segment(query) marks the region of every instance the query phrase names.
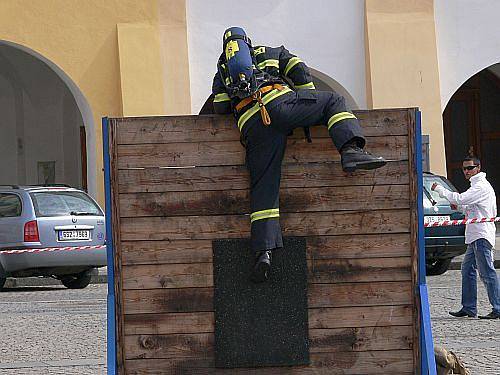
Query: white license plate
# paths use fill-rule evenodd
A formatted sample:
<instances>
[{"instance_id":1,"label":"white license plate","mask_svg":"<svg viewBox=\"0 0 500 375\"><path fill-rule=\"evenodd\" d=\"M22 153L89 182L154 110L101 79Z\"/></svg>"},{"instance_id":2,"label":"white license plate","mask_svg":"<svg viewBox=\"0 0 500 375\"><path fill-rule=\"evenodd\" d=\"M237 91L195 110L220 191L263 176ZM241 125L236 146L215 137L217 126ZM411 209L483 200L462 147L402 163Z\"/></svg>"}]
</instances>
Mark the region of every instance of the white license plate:
<instances>
[{"instance_id":1,"label":"white license plate","mask_svg":"<svg viewBox=\"0 0 500 375\"><path fill-rule=\"evenodd\" d=\"M450 221L450 216L424 216L424 222L425 224L440 223L447 221Z\"/></svg>"},{"instance_id":2,"label":"white license plate","mask_svg":"<svg viewBox=\"0 0 500 375\"><path fill-rule=\"evenodd\" d=\"M58 237L59 241L64 241L85 240L90 240L90 230L61 230L63 231L58 231Z\"/></svg>"}]
</instances>

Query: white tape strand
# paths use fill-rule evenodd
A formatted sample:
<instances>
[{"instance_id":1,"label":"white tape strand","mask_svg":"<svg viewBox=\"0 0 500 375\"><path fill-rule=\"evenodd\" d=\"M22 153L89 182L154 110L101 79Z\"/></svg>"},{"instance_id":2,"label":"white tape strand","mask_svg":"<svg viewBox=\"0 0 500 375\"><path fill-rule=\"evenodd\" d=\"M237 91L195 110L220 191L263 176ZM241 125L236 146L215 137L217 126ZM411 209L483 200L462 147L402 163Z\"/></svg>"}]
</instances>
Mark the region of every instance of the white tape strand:
<instances>
[{"instance_id":1,"label":"white tape strand","mask_svg":"<svg viewBox=\"0 0 500 375\"><path fill-rule=\"evenodd\" d=\"M96 249L106 248L106 245L94 245L92 246L73 246L59 247L37 248L22 249L0 250L0 254L12 254L33 253L49 252L60 251L78 251Z\"/></svg>"},{"instance_id":2,"label":"white tape strand","mask_svg":"<svg viewBox=\"0 0 500 375\"><path fill-rule=\"evenodd\" d=\"M432 227L451 226L462 225L478 223L493 222L500 222L500 217L496 217L494 218L476 218L470 219L454 220L438 222L428 223L424 223L424 227Z\"/></svg>"}]
</instances>

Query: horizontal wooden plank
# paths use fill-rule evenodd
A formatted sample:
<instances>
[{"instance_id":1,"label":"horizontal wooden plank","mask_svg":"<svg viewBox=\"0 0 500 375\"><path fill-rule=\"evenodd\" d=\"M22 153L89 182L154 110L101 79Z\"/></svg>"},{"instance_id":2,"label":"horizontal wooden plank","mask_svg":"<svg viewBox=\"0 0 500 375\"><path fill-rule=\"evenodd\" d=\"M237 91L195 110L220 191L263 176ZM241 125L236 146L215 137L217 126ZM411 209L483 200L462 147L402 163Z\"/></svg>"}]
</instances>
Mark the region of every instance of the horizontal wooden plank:
<instances>
[{"instance_id":1,"label":"horizontal wooden plank","mask_svg":"<svg viewBox=\"0 0 500 375\"><path fill-rule=\"evenodd\" d=\"M409 208L409 185L378 185L376 186L339 187L305 188L285 188L280 191L280 212L349 211L359 210L396 209ZM220 215L250 213L250 195L248 190L230 190L228 191L174 192L152 193L132 193L119 195L120 217L159 216Z\"/></svg>"},{"instance_id":2,"label":"horizontal wooden plank","mask_svg":"<svg viewBox=\"0 0 500 375\"><path fill-rule=\"evenodd\" d=\"M166 240L158 241L123 241L121 244L122 265L152 264L201 263L212 262L212 240L178 240L174 241Z\"/></svg>"},{"instance_id":3,"label":"horizontal wooden plank","mask_svg":"<svg viewBox=\"0 0 500 375\"><path fill-rule=\"evenodd\" d=\"M328 236L316 236L306 237L308 259L378 258L385 257L405 257L410 256L410 236L408 232L398 234L352 235ZM121 243L122 265L151 264L200 263L212 262L212 240L159 240L157 241L125 241Z\"/></svg>"},{"instance_id":4,"label":"horizontal wooden plank","mask_svg":"<svg viewBox=\"0 0 500 375\"><path fill-rule=\"evenodd\" d=\"M167 334L196 333L214 333L214 312L196 312L194 313L173 313L151 314L130 314L124 315L124 335L151 334L158 334L162 335Z\"/></svg>"},{"instance_id":5,"label":"horizontal wooden plank","mask_svg":"<svg viewBox=\"0 0 500 375\"><path fill-rule=\"evenodd\" d=\"M391 351L349 352L319 353L314 353L310 355L311 366L253 368L221 369L214 369L214 358L196 358L144 359L126 360L127 374L140 375L177 375L181 374L200 375L319 375L373 375L377 374L392 375L410 375L415 373L413 365L413 354L411 350L395 350Z\"/></svg>"},{"instance_id":6,"label":"horizontal wooden plank","mask_svg":"<svg viewBox=\"0 0 500 375\"><path fill-rule=\"evenodd\" d=\"M413 326L408 326L365 327L357 328L318 329L309 329L310 353L332 352L347 352L351 351L358 352L376 350L389 350L412 349L413 345Z\"/></svg>"},{"instance_id":7,"label":"horizontal wooden plank","mask_svg":"<svg viewBox=\"0 0 500 375\"><path fill-rule=\"evenodd\" d=\"M161 144L117 145L117 165L118 169L135 168L211 166L228 165L244 165L245 155L245 150L238 141L224 142L179 143ZM340 156L334 147L330 139L318 139L312 145L301 140L289 139L283 163L320 162L332 162L340 160ZM408 160L408 145L406 136L398 136L384 137L368 137L366 149L375 154L393 160Z\"/></svg>"},{"instance_id":8,"label":"horizontal wooden plank","mask_svg":"<svg viewBox=\"0 0 500 375\"><path fill-rule=\"evenodd\" d=\"M155 358L195 358L200 357L204 358L213 356L214 346L214 333L194 333L192 334L151 335L129 335L125 336L124 341L125 353L126 359Z\"/></svg>"},{"instance_id":9,"label":"horizontal wooden plank","mask_svg":"<svg viewBox=\"0 0 500 375\"><path fill-rule=\"evenodd\" d=\"M372 327L328 329L314 329L309 331L309 337L310 353L352 352L363 352L375 350L404 350L412 348L413 338L411 326L396 326L392 327ZM124 339L126 359L154 358L191 358L212 356L214 351L214 333L192 333L190 334L150 335L127 335Z\"/></svg>"},{"instance_id":10,"label":"horizontal wooden plank","mask_svg":"<svg viewBox=\"0 0 500 375\"><path fill-rule=\"evenodd\" d=\"M310 283L330 283L353 282L397 281L411 281L411 257L401 257L399 258L358 259L344 259L312 260L308 261L308 274Z\"/></svg>"},{"instance_id":11,"label":"horizontal wooden plank","mask_svg":"<svg viewBox=\"0 0 500 375\"><path fill-rule=\"evenodd\" d=\"M113 121L118 121L118 131L117 140L118 144L160 143L185 142L228 141L239 139L240 134L235 125L235 121L232 115L227 116L213 115L203 115L199 116L178 116L118 119ZM403 109L385 110L355 111L366 136L381 135L406 135L408 131L408 110ZM312 138L324 138L329 136L324 126L311 127ZM301 130L297 129L294 133L294 137L303 137Z\"/></svg>"},{"instance_id":12,"label":"horizontal wooden plank","mask_svg":"<svg viewBox=\"0 0 500 375\"><path fill-rule=\"evenodd\" d=\"M167 168L127 169L118 171L119 193L197 191L231 190L236 189L249 189L249 176L246 167L242 166L222 166L187 168ZM281 188L298 187L356 186L361 185L369 186L378 185L408 185L408 161L394 161L389 163L384 167L376 170L366 171L356 171L351 177L342 171L338 163L320 163L284 164L282 168L281 183Z\"/></svg>"},{"instance_id":13,"label":"horizontal wooden plank","mask_svg":"<svg viewBox=\"0 0 500 375\"><path fill-rule=\"evenodd\" d=\"M309 308L309 329L357 328L364 327L408 326L413 324L413 311L411 305L398 305L394 306L373 306L326 308ZM124 316L124 335L151 334L209 333L214 333L214 312L195 312L191 313L125 314Z\"/></svg>"},{"instance_id":14,"label":"horizontal wooden plank","mask_svg":"<svg viewBox=\"0 0 500 375\"><path fill-rule=\"evenodd\" d=\"M369 283L319 284L312 284L308 285L309 308L324 307L341 307L364 306L389 305L413 305L413 300L412 293L411 282L373 282Z\"/></svg>"},{"instance_id":15,"label":"horizontal wooden plank","mask_svg":"<svg viewBox=\"0 0 500 375\"><path fill-rule=\"evenodd\" d=\"M168 264L146 265L130 265L122 266L122 278L123 282L122 289L147 289L162 288L209 287L213 286L213 272L212 263L190 263L188 264Z\"/></svg>"},{"instance_id":16,"label":"horizontal wooden plank","mask_svg":"<svg viewBox=\"0 0 500 375\"><path fill-rule=\"evenodd\" d=\"M200 239L244 238L249 236L249 215L222 215L220 216L148 217L128 218L121 218L121 237L122 241L143 240L177 240ZM381 210L379 211L351 212L341 212L290 213L281 215L281 224L284 235L295 236L330 235L388 233L402 233L409 232L409 223L410 215L408 210Z\"/></svg>"},{"instance_id":17,"label":"horizontal wooden plank","mask_svg":"<svg viewBox=\"0 0 500 375\"><path fill-rule=\"evenodd\" d=\"M310 329L346 328L359 327L413 325L413 310L411 305L395 305L393 306L374 306L352 307L324 308L311 308L308 310L309 314L308 320Z\"/></svg>"},{"instance_id":18,"label":"horizontal wooden plank","mask_svg":"<svg viewBox=\"0 0 500 375\"><path fill-rule=\"evenodd\" d=\"M124 290L122 294L124 310L124 314L162 313L206 312L213 312L213 288L183 288L181 289L164 289L142 290Z\"/></svg>"},{"instance_id":19,"label":"horizontal wooden plank","mask_svg":"<svg viewBox=\"0 0 500 375\"><path fill-rule=\"evenodd\" d=\"M362 306L399 305L413 305L410 282L373 282L369 283L312 284L308 286L309 308ZM213 288L184 288L180 289L123 290L124 314L130 314L184 312L208 312L213 311Z\"/></svg>"},{"instance_id":20,"label":"horizontal wooden plank","mask_svg":"<svg viewBox=\"0 0 500 375\"><path fill-rule=\"evenodd\" d=\"M401 258L357 259L317 259L308 261L308 275L310 283L370 282L375 281L411 281L411 257L402 257ZM140 265L122 265L122 289L128 289L184 288L209 287L213 286L213 272L212 263L191 263L187 264L162 264Z\"/></svg>"},{"instance_id":21,"label":"horizontal wooden plank","mask_svg":"<svg viewBox=\"0 0 500 375\"><path fill-rule=\"evenodd\" d=\"M347 236L312 236L306 238L308 257L312 259L370 258L411 256L410 245L410 233L398 233L396 234L365 234L367 235L359 234Z\"/></svg>"}]
</instances>

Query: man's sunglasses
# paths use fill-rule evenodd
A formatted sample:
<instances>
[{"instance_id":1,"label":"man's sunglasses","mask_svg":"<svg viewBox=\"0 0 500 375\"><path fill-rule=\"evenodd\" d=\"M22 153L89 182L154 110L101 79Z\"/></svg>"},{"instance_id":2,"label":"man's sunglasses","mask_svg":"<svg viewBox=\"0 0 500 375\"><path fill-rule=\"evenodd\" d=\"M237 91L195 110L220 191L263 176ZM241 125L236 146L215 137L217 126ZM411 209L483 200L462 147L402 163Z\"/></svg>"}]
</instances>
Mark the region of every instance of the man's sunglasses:
<instances>
[{"instance_id":1,"label":"man's sunglasses","mask_svg":"<svg viewBox=\"0 0 500 375\"><path fill-rule=\"evenodd\" d=\"M464 172L466 170L470 171L477 167L479 165L473 165L471 166L467 166L463 167Z\"/></svg>"}]
</instances>

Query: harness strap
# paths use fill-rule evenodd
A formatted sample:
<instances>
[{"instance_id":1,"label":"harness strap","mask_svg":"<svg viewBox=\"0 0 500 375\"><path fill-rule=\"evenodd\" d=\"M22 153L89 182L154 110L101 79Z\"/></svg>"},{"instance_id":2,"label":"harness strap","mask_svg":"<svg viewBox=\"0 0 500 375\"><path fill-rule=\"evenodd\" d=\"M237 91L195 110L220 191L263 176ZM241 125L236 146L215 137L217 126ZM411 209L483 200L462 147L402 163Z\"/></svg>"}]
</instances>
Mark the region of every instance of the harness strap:
<instances>
[{"instance_id":1,"label":"harness strap","mask_svg":"<svg viewBox=\"0 0 500 375\"><path fill-rule=\"evenodd\" d=\"M238 103L235 108L238 112L248 105L255 101L259 104L262 120L265 125L270 125L271 122L269 114L262 101L262 95L274 89L281 91L286 87L277 83L272 85L265 86L261 88L256 92L250 96L245 98Z\"/></svg>"},{"instance_id":2,"label":"harness strap","mask_svg":"<svg viewBox=\"0 0 500 375\"><path fill-rule=\"evenodd\" d=\"M263 122L263 124L267 126L271 124L271 120L268 112L263 102L262 101L262 95L261 91L258 91L252 95L253 100L257 101L259 105L261 117Z\"/></svg>"}]
</instances>

